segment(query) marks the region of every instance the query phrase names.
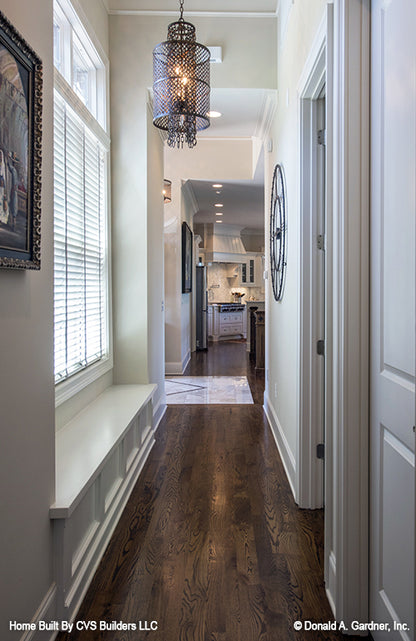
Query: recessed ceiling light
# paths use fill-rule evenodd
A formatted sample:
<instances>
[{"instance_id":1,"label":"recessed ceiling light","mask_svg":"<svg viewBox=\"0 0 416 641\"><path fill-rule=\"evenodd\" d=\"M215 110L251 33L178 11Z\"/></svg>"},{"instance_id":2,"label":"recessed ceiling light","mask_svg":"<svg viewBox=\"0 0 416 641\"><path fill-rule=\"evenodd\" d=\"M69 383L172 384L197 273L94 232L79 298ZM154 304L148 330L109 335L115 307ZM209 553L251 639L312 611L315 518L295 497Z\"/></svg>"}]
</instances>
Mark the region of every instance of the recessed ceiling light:
<instances>
[{"instance_id":1,"label":"recessed ceiling light","mask_svg":"<svg viewBox=\"0 0 416 641\"><path fill-rule=\"evenodd\" d=\"M221 191L219 190L217 190L216 193L216 194L220 195L218 194L221 194Z\"/></svg>"},{"instance_id":2,"label":"recessed ceiling light","mask_svg":"<svg viewBox=\"0 0 416 641\"><path fill-rule=\"evenodd\" d=\"M223 221L221 220L219 220L215 222L218 223L216 224L223 223Z\"/></svg>"},{"instance_id":3,"label":"recessed ceiling light","mask_svg":"<svg viewBox=\"0 0 416 641\"><path fill-rule=\"evenodd\" d=\"M216 216L223 216L223 212L216 212Z\"/></svg>"},{"instance_id":4,"label":"recessed ceiling light","mask_svg":"<svg viewBox=\"0 0 416 641\"><path fill-rule=\"evenodd\" d=\"M213 118L217 118L222 116L222 113L214 110L212 110L207 113L208 117Z\"/></svg>"},{"instance_id":5,"label":"recessed ceiling light","mask_svg":"<svg viewBox=\"0 0 416 641\"><path fill-rule=\"evenodd\" d=\"M223 185L221 184L213 184L212 187L216 189L222 188Z\"/></svg>"},{"instance_id":6,"label":"recessed ceiling light","mask_svg":"<svg viewBox=\"0 0 416 641\"><path fill-rule=\"evenodd\" d=\"M222 208L223 206L224 205L220 203L216 203L214 206L218 208Z\"/></svg>"}]
</instances>

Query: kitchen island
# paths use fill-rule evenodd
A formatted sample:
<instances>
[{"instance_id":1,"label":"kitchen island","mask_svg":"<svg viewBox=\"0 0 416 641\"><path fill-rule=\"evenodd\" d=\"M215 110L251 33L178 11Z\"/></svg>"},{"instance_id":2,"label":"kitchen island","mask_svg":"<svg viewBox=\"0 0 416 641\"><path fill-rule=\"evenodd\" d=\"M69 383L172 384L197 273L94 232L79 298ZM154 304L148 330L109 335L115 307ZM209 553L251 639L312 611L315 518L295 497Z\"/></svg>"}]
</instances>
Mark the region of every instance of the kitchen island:
<instances>
[{"instance_id":1,"label":"kitchen island","mask_svg":"<svg viewBox=\"0 0 416 641\"><path fill-rule=\"evenodd\" d=\"M245 303L246 308L247 328L246 334L247 340L247 351L251 353L254 347L254 343L251 338L255 331L255 311L265 311L265 300L246 300Z\"/></svg>"}]
</instances>

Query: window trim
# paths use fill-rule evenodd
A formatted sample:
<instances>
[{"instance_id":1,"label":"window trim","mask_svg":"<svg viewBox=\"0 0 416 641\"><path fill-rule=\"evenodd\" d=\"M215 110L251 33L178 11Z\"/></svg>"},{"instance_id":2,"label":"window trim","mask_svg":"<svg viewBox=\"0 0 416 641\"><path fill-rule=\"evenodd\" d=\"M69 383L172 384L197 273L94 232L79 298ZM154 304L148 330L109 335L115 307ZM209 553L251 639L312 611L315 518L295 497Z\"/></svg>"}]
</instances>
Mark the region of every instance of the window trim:
<instances>
[{"instance_id":1,"label":"window trim","mask_svg":"<svg viewBox=\"0 0 416 641\"><path fill-rule=\"evenodd\" d=\"M103 48L85 14L78 0L54 0L54 16L61 27L65 43L61 47L61 56L63 64L63 73L54 68L68 84L72 91L72 31L74 31L82 43L88 55L96 66L96 94L93 101L97 106L96 119L100 124L104 131L109 132L109 108L110 104L109 97L109 60ZM100 107L104 102L104 112Z\"/></svg>"},{"instance_id":2,"label":"window trim","mask_svg":"<svg viewBox=\"0 0 416 641\"><path fill-rule=\"evenodd\" d=\"M106 323L108 354L91 364L55 384L55 407L59 406L112 370L113 366L113 343L112 298L111 247L111 211L110 188L110 138L108 134L109 110L109 62L95 35L87 26L87 21L76 0L72 0L72 4L67 0L58 0L53 4L58 5L58 17L61 11L70 24L70 29L64 29L66 39L69 32L73 30L84 45L86 40L90 40L86 49L88 53L97 64L96 100L98 108L98 112L95 117L84 104L58 69L54 67L54 89L78 115L84 123L98 139L105 149L106 157L104 178L106 191L105 224L107 241L106 252ZM67 52L60 51L65 65L69 64L72 69L72 32L70 38L70 44L71 60L67 61L68 43L67 39ZM105 111L99 109L102 104Z\"/></svg>"}]
</instances>

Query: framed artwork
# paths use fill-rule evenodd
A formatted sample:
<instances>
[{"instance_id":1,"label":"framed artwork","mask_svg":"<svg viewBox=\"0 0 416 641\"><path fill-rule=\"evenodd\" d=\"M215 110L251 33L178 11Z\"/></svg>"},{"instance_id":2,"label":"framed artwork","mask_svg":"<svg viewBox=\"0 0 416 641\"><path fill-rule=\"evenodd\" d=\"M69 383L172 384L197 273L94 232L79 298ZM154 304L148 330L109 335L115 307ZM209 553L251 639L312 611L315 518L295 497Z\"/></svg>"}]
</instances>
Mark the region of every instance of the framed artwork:
<instances>
[{"instance_id":1,"label":"framed artwork","mask_svg":"<svg viewBox=\"0 0 416 641\"><path fill-rule=\"evenodd\" d=\"M40 59L0 11L0 267L12 269L40 269L41 172L42 64Z\"/></svg>"},{"instance_id":2,"label":"framed artwork","mask_svg":"<svg viewBox=\"0 0 416 641\"><path fill-rule=\"evenodd\" d=\"M193 241L192 238L193 234L186 222L182 222L182 293L190 293L192 290L192 245Z\"/></svg>"}]
</instances>

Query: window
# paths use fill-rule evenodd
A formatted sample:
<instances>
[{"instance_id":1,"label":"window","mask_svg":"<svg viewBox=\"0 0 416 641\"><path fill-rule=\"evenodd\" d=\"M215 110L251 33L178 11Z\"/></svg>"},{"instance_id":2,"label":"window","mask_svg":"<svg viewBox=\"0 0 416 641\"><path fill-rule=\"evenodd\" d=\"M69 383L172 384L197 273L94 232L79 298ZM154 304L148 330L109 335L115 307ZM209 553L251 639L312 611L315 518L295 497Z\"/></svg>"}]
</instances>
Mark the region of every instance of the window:
<instances>
[{"instance_id":1,"label":"window","mask_svg":"<svg viewBox=\"0 0 416 641\"><path fill-rule=\"evenodd\" d=\"M54 4L54 52L55 74L54 109L54 325L55 347L55 383L68 382L58 387L57 402L64 400L111 367L109 329L108 221L107 206L107 160L109 148L109 139L103 127L106 112L105 95L105 67L68 1L60 0Z\"/></svg>"}]
</instances>

